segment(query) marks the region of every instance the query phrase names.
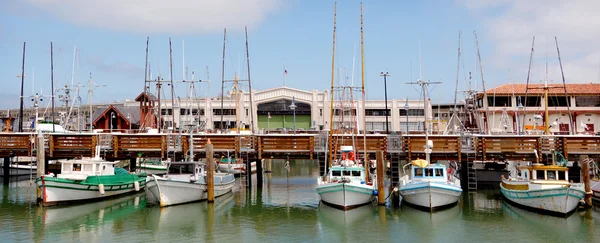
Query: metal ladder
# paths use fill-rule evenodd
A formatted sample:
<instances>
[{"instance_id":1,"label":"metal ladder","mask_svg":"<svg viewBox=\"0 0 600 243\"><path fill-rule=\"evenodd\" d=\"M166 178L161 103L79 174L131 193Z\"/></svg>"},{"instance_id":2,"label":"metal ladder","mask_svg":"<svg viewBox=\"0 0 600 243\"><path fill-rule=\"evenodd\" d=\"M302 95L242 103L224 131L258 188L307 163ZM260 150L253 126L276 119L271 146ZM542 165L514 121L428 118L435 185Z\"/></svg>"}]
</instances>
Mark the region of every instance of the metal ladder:
<instances>
[{"instance_id":1,"label":"metal ladder","mask_svg":"<svg viewBox=\"0 0 600 243\"><path fill-rule=\"evenodd\" d=\"M474 159L471 159L471 157L468 153L467 155L467 182L468 190L471 191L476 191L477 189L477 182L478 184L477 177L477 172L475 167L474 166Z\"/></svg>"}]
</instances>

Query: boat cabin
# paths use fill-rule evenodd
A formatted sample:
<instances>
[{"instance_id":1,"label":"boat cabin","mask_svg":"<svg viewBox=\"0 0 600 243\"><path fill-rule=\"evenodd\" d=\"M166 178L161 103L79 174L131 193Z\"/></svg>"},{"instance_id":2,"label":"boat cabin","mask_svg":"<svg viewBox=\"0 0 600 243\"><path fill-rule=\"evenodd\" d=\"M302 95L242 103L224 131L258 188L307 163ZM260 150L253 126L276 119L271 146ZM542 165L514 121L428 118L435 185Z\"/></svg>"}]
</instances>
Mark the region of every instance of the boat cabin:
<instances>
[{"instance_id":1,"label":"boat cabin","mask_svg":"<svg viewBox=\"0 0 600 243\"><path fill-rule=\"evenodd\" d=\"M567 167L552 165L547 166L540 164L535 164L531 166L523 166L519 167L520 173L520 177L525 180L537 180L558 181L568 181L568 169Z\"/></svg>"},{"instance_id":2,"label":"boat cabin","mask_svg":"<svg viewBox=\"0 0 600 243\"><path fill-rule=\"evenodd\" d=\"M96 161L92 160L78 159L80 160L68 160L60 161L61 165L61 173L56 177L61 178L76 180L85 180L88 176L109 175L114 175L114 164L118 162L110 162L102 160Z\"/></svg>"},{"instance_id":3,"label":"boat cabin","mask_svg":"<svg viewBox=\"0 0 600 243\"><path fill-rule=\"evenodd\" d=\"M366 183L366 178L365 169L362 167L350 167L338 166L334 166L330 168L329 174L330 182L337 182L344 181L353 182Z\"/></svg>"},{"instance_id":4,"label":"boat cabin","mask_svg":"<svg viewBox=\"0 0 600 243\"><path fill-rule=\"evenodd\" d=\"M447 173L446 167L440 164L432 164L434 165L429 165L425 167L416 166L412 166L411 174L412 178L417 180L422 179L430 180L433 179L438 179L446 181Z\"/></svg>"}]
</instances>

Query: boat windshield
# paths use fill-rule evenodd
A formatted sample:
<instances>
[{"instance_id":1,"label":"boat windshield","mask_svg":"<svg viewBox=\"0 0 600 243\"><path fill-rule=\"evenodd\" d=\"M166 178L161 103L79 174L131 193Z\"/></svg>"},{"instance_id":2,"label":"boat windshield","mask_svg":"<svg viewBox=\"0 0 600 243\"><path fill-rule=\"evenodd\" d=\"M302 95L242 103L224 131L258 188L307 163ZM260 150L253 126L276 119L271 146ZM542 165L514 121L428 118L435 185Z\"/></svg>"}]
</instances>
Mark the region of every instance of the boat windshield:
<instances>
[{"instance_id":1,"label":"boat windshield","mask_svg":"<svg viewBox=\"0 0 600 243\"><path fill-rule=\"evenodd\" d=\"M424 168L416 167L412 170L414 170L414 177L419 177L423 178L432 177L430 178L439 177L444 177L444 168Z\"/></svg>"}]
</instances>

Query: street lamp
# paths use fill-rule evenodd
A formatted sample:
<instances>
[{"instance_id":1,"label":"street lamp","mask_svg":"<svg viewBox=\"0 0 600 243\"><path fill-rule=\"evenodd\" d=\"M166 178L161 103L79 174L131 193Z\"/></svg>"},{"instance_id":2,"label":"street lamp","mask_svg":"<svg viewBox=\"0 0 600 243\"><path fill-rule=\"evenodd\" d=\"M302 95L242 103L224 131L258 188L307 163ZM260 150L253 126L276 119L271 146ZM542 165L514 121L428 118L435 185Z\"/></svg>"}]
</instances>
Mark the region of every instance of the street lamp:
<instances>
[{"instance_id":1,"label":"street lamp","mask_svg":"<svg viewBox=\"0 0 600 243\"><path fill-rule=\"evenodd\" d=\"M110 127L110 131L112 134L114 126L113 122L113 119L116 118L115 113L113 112L111 112L111 116Z\"/></svg>"},{"instance_id":2,"label":"street lamp","mask_svg":"<svg viewBox=\"0 0 600 243\"><path fill-rule=\"evenodd\" d=\"M387 76L389 76L391 75L387 72L381 72L380 76L382 76L384 77L384 81L385 103L385 111L386 125L385 123L386 129L386 134L389 134L388 117L389 116L387 100Z\"/></svg>"},{"instance_id":3,"label":"street lamp","mask_svg":"<svg viewBox=\"0 0 600 243\"><path fill-rule=\"evenodd\" d=\"M408 117L409 107L408 100L406 97L406 102L404 106L404 107L406 114L405 113L406 119L406 133L409 134L409 126Z\"/></svg>"},{"instance_id":4,"label":"street lamp","mask_svg":"<svg viewBox=\"0 0 600 243\"><path fill-rule=\"evenodd\" d=\"M294 131L294 135L296 135L296 115L295 110L297 106L295 104L295 98L293 95L292 100L292 102L290 106L289 107L293 112Z\"/></svg>"}]
</instances>

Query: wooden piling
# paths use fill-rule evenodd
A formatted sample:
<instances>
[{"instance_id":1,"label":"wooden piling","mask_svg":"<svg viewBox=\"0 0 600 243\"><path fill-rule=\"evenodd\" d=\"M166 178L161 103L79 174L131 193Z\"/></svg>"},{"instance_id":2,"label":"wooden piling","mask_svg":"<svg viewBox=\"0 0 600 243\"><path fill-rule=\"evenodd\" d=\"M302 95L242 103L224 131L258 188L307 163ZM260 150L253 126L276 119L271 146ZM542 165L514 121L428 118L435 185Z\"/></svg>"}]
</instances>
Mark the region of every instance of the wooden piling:
<instances>
[{"instance_id":1,"label":"wooden piling","mask_svg":"<svg viewBox=\"0 0 600 243\"><path fill-rule=\"evenodd\" d=\"M134 155L129 154L128 156L129 158L129 170L130 172L134 172L136 169L136 156Z\"/></svg>"},{"instance_id":2,"label":"wooden piling","mask_svg":"<svg viewBox=\"0 0 600 243\"><path fill-rule=\"evenodd\" d=\"M246 181L246 187L250 189L252 186L252 181L251 162L250 160L246 160L245 162L246 166L245 165Z\"/></svg>"},{"instance_id":3,"label":"wooden piling","mask_svg":"<svg viewBox=\"0 0 600 243\"><path fill-rule=\"evenodd\" d=\"M206 172L207 192L207 200L210 204L214 202L214 170L215 172L214 163L214 155L213 146L209 138L205 147L206 149Z\"/></svg>"},{"instance_id":4,"label":"wooden piling","mask_svg":"<svg viewBox=\"0 0 600 243\"><path fill-rule=\"evenodd\" d=\"M586 193L585 197L584 198L584 202L589 206L593 205L592 204L592 194L590 182L590 169L589 171L590 165L590 160L588 156L586 155L582 155L580 156L581 166L581 180L583 181L584 185L584 189Z\"/></svg>"},{"instance_id":5,"label":"wooden piling","mask_svg":"<svg viewBox=\"0 0 600 243\"><path fill-rule=\"evenodd\" d=\"M262 160L256 160L256 164L257 182L257 188L262 188L263 182L263 167Z\"/></svg>"},{"instance_id":6,"label":"wooden piling","mask_svg":"<svg viewBox=\"0 0 600 243\"><path fill-rule=\"evenodd\" d=\"M44 175L46 171L46 163L45 154L44 137L43 135L40 131L38 134L36 147L37 146L36 152L37 162L37 177L40 177Z\"/></svg>"},{"instance_id":7,"label":"wooden piling","mask_svg":"<svg viewBox=\"0 0 600 243\"><path fill-rule=\"evenodd\" d=\"M377 151L376 157L376 161L377 165L376 172L377 179L378 205L385 205L385 192L384 185L385 187L384 176L384 152L382 151Z\"/></svg>"},{"instance_id":8,"label":"wooden piling","mask_svg":"<svg viewBox=\"0 0 600 243\"><path fill-rule=\"evenodd\" d=\"M6 157L4 158L3 171L3 182L4 184L8 184L9 183L10 175L10 157Z\"/></svg>"}]
</instances>

